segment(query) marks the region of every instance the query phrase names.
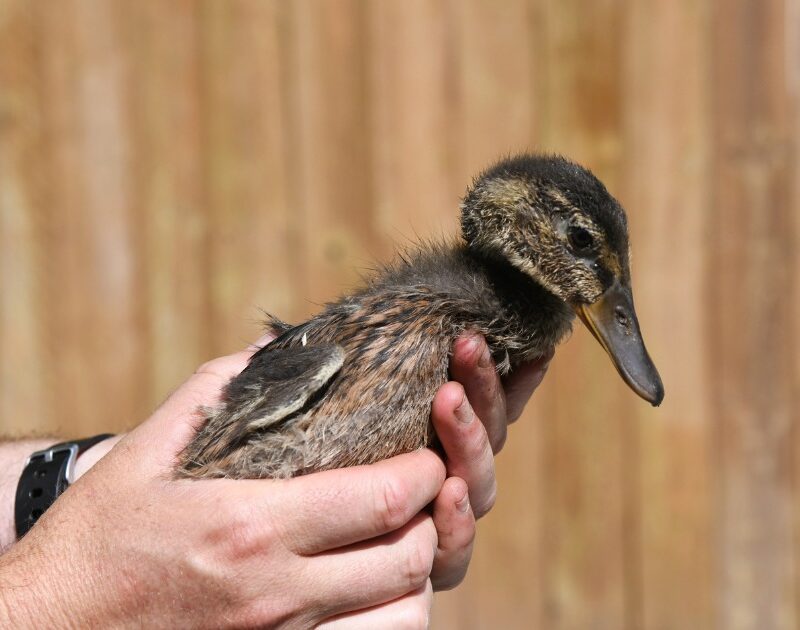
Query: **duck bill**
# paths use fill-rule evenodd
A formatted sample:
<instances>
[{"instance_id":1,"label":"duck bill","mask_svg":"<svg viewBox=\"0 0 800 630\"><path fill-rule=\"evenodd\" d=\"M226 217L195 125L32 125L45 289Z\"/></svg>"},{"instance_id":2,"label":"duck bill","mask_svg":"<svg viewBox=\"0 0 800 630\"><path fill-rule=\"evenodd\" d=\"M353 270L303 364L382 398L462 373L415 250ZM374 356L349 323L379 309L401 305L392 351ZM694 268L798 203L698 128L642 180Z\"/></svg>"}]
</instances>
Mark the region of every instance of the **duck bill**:
<instances>
[{"instance_id":1,"label":"duck bill","mask_svg":"<svg viewBox=\"0 0 800 630\"><path fill-rule=\"evenodd\" d=\"M660 376L645 347L634 308L631 290L616 282L592 304L580 304L575 306L576 313L609 355L622 378L640 397L657 407L664 398L664 389Z\"/></svg>"}]
</instances>

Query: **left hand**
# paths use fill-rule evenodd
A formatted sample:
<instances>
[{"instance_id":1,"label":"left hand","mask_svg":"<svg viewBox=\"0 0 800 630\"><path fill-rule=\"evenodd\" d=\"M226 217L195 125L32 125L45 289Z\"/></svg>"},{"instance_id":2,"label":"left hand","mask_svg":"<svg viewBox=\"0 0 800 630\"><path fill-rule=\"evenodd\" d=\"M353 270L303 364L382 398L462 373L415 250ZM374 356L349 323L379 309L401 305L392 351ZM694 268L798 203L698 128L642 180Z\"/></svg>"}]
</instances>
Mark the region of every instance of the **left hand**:
<instances>
[{"instance_id":1,"label":"left hand","mask_svg":"<svg viewBox=\"0 0 800 630\"><path fill-rule=\"evenodd\" d=\"M475 520L485 515L495 503L496 483L493 455L501 450L506 438L508 425L518 419L526 403L546 373L552 353L535 362L518 367L509 377L502 379L498 376L484 339L480 335L466 334L456 339L450 364L451 381L442 386L437 393L432 404L431 418L444 450L448 478L433 504L433 517L438 535L438 545L431 575L434 590L452 589L463 580L471 557L475 528ZM80 457L76 465L76 479L109 451L123 436L116 436L93 447ZM246 366L249 351L233 355L229 372L231 377ZM264 337L252 347L256 349L272 339Z\"/></svg>"},{"instance_id":2,"label":"left hand","mask_svg":"<svg viewBox=\"0 0 800 630\"><path fill-rule=\"evenodd\" d=\"M433 400L431 418L444 451L448 478L434 503L433 516L439 539L431 580L435 591L455 588L463 579L470 560L475 532L475 520L486 514L494 504L496 496L496 482L493 456L502 449L507 433L507 425L518 419L528 399L544 377L553 353L531 363L521 366L503 380L498 376L485 341L480 335L464 334L456 340L450 365L451 381L440 388Z\"/></svg>"}]
</instances>

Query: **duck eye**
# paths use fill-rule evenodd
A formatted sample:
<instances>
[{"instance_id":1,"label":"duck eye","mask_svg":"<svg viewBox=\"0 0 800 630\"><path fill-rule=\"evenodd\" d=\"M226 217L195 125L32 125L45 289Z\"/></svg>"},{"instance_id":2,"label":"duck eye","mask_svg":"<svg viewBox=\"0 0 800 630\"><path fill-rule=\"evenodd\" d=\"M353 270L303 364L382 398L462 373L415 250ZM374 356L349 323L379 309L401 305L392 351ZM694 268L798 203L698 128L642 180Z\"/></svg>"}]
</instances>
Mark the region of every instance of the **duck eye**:
<instances>
[{"instance_id":1,"label":"duck eye","mask_svg":"<svg viewBox=\"0 0 800 630\"><path fill-rule=\"evenodd\" d=\"M576 251L583 251L588 250L592 247L594 240L590 232L584 228L576 226L569 227L568 238L571 245Z\"/></svg>"}]
</instances>

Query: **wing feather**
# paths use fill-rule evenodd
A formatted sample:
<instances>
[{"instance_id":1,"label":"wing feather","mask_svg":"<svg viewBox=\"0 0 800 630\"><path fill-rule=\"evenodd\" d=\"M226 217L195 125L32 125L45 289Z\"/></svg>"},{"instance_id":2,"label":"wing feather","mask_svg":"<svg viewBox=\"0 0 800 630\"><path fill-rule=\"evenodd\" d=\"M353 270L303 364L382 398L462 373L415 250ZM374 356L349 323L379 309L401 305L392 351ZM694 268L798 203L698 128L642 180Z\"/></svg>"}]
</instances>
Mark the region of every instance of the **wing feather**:
<instances>
[{"instance_id":1,"label":"wing feather","mask_svg":"<svg viewBox=\"0 0 800 630\"><path fill-rule=\"evenodd\" d=\"M249 365L225 387L223 407L208 412L205 424L181 455L181 469L188 474L221 459L240 446L253 433L279 427L287 420L303 410L325 387L342 367L346 353L340 345L328 344L285 348L272 348L268 345L253 356Z\"/></svg>"}]
</instances>

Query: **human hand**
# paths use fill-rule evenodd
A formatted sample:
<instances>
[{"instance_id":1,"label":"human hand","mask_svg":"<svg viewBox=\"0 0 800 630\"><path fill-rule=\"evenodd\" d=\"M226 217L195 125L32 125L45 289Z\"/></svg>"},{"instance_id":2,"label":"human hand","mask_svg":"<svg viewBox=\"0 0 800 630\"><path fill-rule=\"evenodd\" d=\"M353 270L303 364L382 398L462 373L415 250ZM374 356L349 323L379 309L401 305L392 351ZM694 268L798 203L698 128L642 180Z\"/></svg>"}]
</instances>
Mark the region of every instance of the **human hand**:
<instances>
[{"instance_id":1,"label":"human hand","mask_svg":"<svg viewBox=\"0 0 800 630\"><path fill-rule=\"evenodd\" d=\"M501 450L507 436L507 425L517 420L530 396L543 379L553 355L552 351L539 360L519 367L504 380L499 378L484 339L480 335L466 334L456 339L450 364L451 381L440 388L433 401L431 417L444 451L448 477L434 504L433 516L439 539L431 577L434 590L446 590L459 584L464 578L471 556L476 519L485 515L495 503L496 483L493 455ZM458 497L463 496L467 488L471 510L461 511L452 507Z\"/></svg>"},{"instance_id":2,"label":"human hand","mask_svg":"<svg viewBox=\"0 0 800 630\"><path fill-rule=\"evenodd\" d=\"M438 540L431 576L433 590L445 590L455 587L464 579L470 560L475 532L475 519L484 516L495 503L496 483L493 455L502 449L507 433L507 426L518 419L526 403L545 375L553 355L552 351L537 361L520 366L504 380L499 378L484 339L480 335L464 334L455 342L450 367L452 381L444 385L435 396L431 417L443 447L448 478L433 503L433 517ZM79 476L105 454L119 440L118 436L105 441L92 448L78 460L75 473ZM237 361L232 361L224 367L233 374L239 367Z\"/></svg>"},{"instance_id":3,"label":"human hand","mask_svg":"<svg viewBox=\"0 0 800 630\"><path fill-rule=\"evenodd\" d=\"M487 365L479 360L485 345L482 340L462 339L455 345L452 366L453 377L462 378L463 386L453 383L447 384L436 398L443 401L434 405L431 417L442 435L451 474L461 474L470 481L469 491L475 505L481 506L477 515L482 515L492 504L494 493L494 477L490 443L497 449L502 445L506 421L513 421L532 390L539 382L546 366L532 366L506 384L507 395L503 390L491 364ZM432 491L430 486L418 495L416 503L401 502L404 507L402 528L399 521L388 523L383 519L385 528L397 524L399 529L394 530L398 543L407 542L412 549L416 549L417 568L429 565L425 555L425 548L435 549L430 574L434 584L439 588L451 587L461 580L469 562L474 532L474 519L466 499L467 485L460 477L451 476L440 490L434 502L432 528L428 517L418 514L412 518L413 511L422 507ZM362 607L371 595L362 593L358 604L351 604L358 610L344 613L327 621L324 627L376 627L382 624L394 625L401 619L423 622L427 615L432 598L430 581L426 580L424 584L394 599L365 610ZM198 404L214 404L204 398L219 390L228 379L244 367L249 353L239 353L207 364L164 405L146 425L155 425L157 416L169 417L169 411L164 407L173 407L184 416L184 425ZM204 588L191 588L199 580L190 578L179 582L171 591L161 588L161 594L173 592L178 601L192 602L192 595L206 603L213 601ZM410 487L418 488L407 476L409 470L419 472L419 464L405 461L409 456L403 456L378 465L393 465L389 477L396 475L396 483L410 482ZM47 523L58 515L62 523L75 520L65 516L67 497L77 494L77 487L57 503L40 526L33 530L23 542L31 542L35 532L52 528ZM76 473L80 474L105 453L119 438L99 444L81 457ZM324 492L336 494L337 481L330 477L347 471L333 471L301 478L302 481L318 480ZM292 625L312 620L326 608L310 606L306 604L294 609L296 616L288 618ZM341 515L352 513L348 506L337 501L329 510L321 503L308 508L307 516L311 518L319 511ZM106 482L114 478L108 472L115 469L120 472L129 470L124 464L119 469L121 457L112 457L105 461L96 475L102 474ZM457 417L470 417L472 407L479 410L483 423L468 423L465 428L452 422ZM163 541L169 541L179 530L197 528L197 520L190 518L185 527L173 526L159 537ZM273 592L263 593L258 614L275 612ZM170 617L159 612L158 606L149 604L147 608L154 622L168 624ZM141 442L140 430L136 430L121 445L131 456L131 446L126 446L130 441L135 446ZM181 565L174 553L153 553L153 559L169 559L173 567L179 569ZM73 613L77 613L79 619L85 619L80 612L81 597L71 598ZM336 581L352 595L354 591L353 584L339 577ZM457 409L465 390L473 405ZM336 549L333 555L352 559L352 550ZM380 537L359 544L362 548L376 545L381 538L381 533L371 532ZM215 381L210 387L197 389L199 379ZM162 463L162 473L171 469L172 458L168 457ZM114 579L102 581L107 590L113 591ZM322 529L329 534L336 531L326 520ZM134 518L131 535L141 539L141 531L136 530ZM253 559L269 560L262 551L260 555L253 550ZM193 619L196 624L201 617L204 622L214 617L198 614ZM235 527L217 529L220 539L227 528L236 531ZM359 469L349 469L351 473L363 479ZM188 483L233 483L222 480ZM60 614L68 616L70 608L60 608ZM94 605L95 614L102 615L102 607ZM154 516L151 523L161 523L164 519ZM220 510L201 510L217 516ZM298 495L308 497L310 491L306 489ZM381 576L370 573L372 583ZM353 487L353 480L345 482L344 487ZM393 543L391 554L396 558L397 551ZM185 515L196 514L197 510L189 509ZM425 571L419 570L416 579L420 579ZM328 543L334 545L343 541L339 539ZM185 406L179 402L188 395ZM183 445L175 443L170 451ZM335 613L338 608L334 607L326 610ZM151 507L158 507L160 501L155 501ZM118 612L124 610L124 606L117 605ZM79 504L78 499L72 499L71 504ZM428 545L418 544L427 538ZM258 582L259 572L252 576ZM235 585L238 580L231 580L229 585ZM120 492L117 488L109 497ZM231 491L222 494L238 495ZM153 433L152 437L159 441L159 437ZM180 548L174 550L180 557ZM7 573L0 573L7 580ZM106 574L112 567L106 566ZM82 512L84 521L88 516ZM229 610L228 619L233 617ZM448 434L448 427L454 430ZM192 434L190 429L186 439ZM298 510L290 510L294 515ZM25 552L17 549L17 554ZM426 479L432 478L426 473ZM226 504L225 499L218 500Z\"/></svg>"},{"instance_id":4,"label":"human hand","mask_svg":"<svg viewBox=\"0 0 800 630\"><path fill-rule=\"evenodd\" d=\"M140 625L148 627L306 626L366 628L425 625L432 596L429 578L438 540L433 520L423 509L439 494L446 473L442 462L431 450L418 451L370 466L330 471L289 480L200 480L174 479L175 457L195 432L198 406L216 403L221 387L246 364L247 352L206 363L145 422L126 437L60 498L23 539L0 558L0 626L35 627Z\"/></svg>"}]
</instances>

